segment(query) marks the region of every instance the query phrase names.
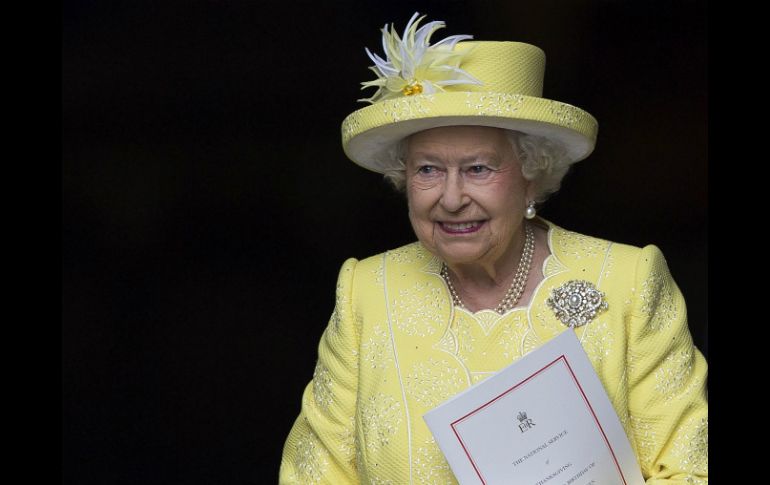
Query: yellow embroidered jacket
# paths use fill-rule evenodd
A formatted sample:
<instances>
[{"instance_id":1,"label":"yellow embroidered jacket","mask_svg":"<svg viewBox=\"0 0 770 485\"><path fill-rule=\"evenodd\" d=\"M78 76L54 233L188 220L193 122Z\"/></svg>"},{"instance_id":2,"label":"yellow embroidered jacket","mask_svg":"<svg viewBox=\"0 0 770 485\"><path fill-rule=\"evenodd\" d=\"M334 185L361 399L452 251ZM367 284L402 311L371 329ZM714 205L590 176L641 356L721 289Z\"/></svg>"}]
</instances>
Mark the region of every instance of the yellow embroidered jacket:
<instances>
[{"instance_id":1,"label":"yellow embroidered jacket","mask_svg":"<svg viewBox=\"0 0 770 485\"><path fill-rule=\"evenodd\" d=\"M639 248L577 234L549 224L548 238L551 254L542 266L544 277L527 307L514 308L502 316L490 310L473 313L455 307L440 273L441 262L418 242L362 260L348 259L341 269L336 290L336 306L320 342L314 376L303 393L300 413L285 443L279 475L280 484L457 484L421 415L551 339L566 328L545 303L552 290L571 280L587 280L604 292L608 308L576 332L607 392L634 449L647 484L707 484L708 436L706 385L707 363L693 344L687 324L685 302L669 272L661 251L653 245Z\"/></svg>"}]
</instances>

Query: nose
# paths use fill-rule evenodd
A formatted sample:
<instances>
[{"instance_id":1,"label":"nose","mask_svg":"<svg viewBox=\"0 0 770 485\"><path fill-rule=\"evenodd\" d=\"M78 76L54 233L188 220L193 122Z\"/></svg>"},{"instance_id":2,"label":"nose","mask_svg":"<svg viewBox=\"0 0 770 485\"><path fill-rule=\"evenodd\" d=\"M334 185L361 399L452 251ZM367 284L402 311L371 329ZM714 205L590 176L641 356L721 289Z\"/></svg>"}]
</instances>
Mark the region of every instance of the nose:
<instances>
[{"instance_id":1,"label":"nose","mask_svg":"<svg viewBox=\"0 0 770 485\"><path fill-rule=\"evenodd\" d=\"M458 170L449 170L445 178L440 203L444 209L450 212L458 212L467 205L470 199L465 190L463 178Z\"/></svg>"}]
</instances>

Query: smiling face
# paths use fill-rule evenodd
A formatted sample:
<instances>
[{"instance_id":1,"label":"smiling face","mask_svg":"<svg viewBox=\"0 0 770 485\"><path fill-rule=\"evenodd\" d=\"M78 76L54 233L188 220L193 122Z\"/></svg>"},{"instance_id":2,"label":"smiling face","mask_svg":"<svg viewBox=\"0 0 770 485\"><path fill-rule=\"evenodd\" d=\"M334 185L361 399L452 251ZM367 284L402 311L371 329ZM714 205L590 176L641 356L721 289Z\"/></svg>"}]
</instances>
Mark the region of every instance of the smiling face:
<instances>
[{"instance_id":1,"label":"smiling face","mask_svg":"<svg viewBox=\"0 0 770 485\"><path fill-rule=\"evenodd\" d=\"M452 126L431 129L414 134L409 138L406 155L406 187L411 224L418 238L425 247L452 267L475 265L498 267L506 261L513 261L523 243L522 221L527 202L532 199L532 186L522 175L520 163L503 130L495 128L474 126Z\"/></svg>"}]
</instances>

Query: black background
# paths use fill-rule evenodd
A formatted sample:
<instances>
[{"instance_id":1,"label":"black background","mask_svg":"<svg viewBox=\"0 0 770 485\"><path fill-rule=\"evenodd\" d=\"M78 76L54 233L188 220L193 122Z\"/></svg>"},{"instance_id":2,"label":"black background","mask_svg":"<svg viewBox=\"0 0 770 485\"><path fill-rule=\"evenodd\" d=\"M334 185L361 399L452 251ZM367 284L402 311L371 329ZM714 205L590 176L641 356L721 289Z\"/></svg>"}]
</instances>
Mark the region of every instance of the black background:
<instances>
[{"instance_id":1,"label":"black background","mask_svg":"<svg viewBox=\"0 0 770 485\"><path fill-rule=\"evenodd\" d=\"M63 482L72 484L275 483L283 442L298 412L302 389L312 376L318 340L332 310L337 272L346 257L361 258L413 241L404 202L377 176L346 160L340 145L340 123L347 114L361 107L359 83L372 78L364 47L381 52L379 27L390 21L401 30L415 9L448 23L432 40L466 32L481 40L513 40L534 43L548 54L544 95L586 109L600 121L597 149L566 178L562 189L539 213L565 228L633 245L658 244L688 302L689 320L697 346L707 354L707 11L705 2L638 0L458 1L161 1L65 1L63 12L62 78L63 112Z\"/></svg>"}]
</instances>

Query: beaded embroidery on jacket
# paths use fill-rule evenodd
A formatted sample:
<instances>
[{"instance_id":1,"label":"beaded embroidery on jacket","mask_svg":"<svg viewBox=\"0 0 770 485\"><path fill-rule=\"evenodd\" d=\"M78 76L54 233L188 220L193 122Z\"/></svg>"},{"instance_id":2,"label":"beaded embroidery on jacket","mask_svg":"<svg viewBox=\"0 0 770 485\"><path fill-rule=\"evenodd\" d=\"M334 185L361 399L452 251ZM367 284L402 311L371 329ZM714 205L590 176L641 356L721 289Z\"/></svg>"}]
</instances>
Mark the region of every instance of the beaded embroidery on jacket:
<instances>
[{"instance_id":1,"label":"beaded embroidery on jacket","mask_svg":"<svg viewBox=\"0 0 770 485\"><path fill-rule=\"evenodd\" d=\"M512 308L501 316L493 311L473 313L453 306L448 288L440 274L442 262L428 253L418 242L384 254L382 261L382 289L388 309L388 329L392 354L387 359L395 365L403 405L399 412L410 436L430 438L410 417L409 409L419 410L421 414L470 385L482 380L530 350L540 345L544 339L538 336L532 325L532 306ZM562 241L561 237L570 238L570 232L562 231L557 235L552 228L548 235L550 255L543 264L544 277L533 294L531 302L543 299L538 295L549 289L550 279L569 270L569 266L559 259L553 247L555 236L562 246L577 252L587 246L594 250L583 257L606 257L610 245L579 235L579 241ZM408 459L410 480L424 478L426 462L436 463L438 473L444 460L437 447L422 447L413 451L411 437L408 440ZM402 353L407 350L397 342L402 338L416 343L424 339L433 342L429 347L447 357L441 358L431 353L422 359L411 357L406 359L410 362L404 369ZM550 313L544 316L553 328L553 336L564 327L554 327L555 317ZM414 281L406 276L418 266L423 277ZM608 343L606 339L596 346L601 354ZM459 364L463 374L457 373L452 362ZM499 354L500 359L493 358L494 366L489 366L490 358ZM376 362L366 359L371 367L379 366Z\"/></svg>"},{"instance_id":2,"label":"beaded embroidery on jacket","mask_svg":"<svg viewBox=\"0 0 770 485\"><path fill-rule=\"evenodd\" d=\"M474 313L454 307L444 280L440 276L441 262L417 242L385 253L360 266L371 291L384 297L374 311L371 299L364 307L357 307L352 293L339 291L337 303L329 328L339 332L341 322L354 320L359 339L353 352L359 377L367 375L365 387L358 389L356 419L340 428L339 455L350 461L364 483L397 483L455 483L442 455L419 416L456 393L481 380L566 329L545 303L545 296L570 277L581 276L597 285L629 284L628 271L611 271L615 259L637 254L625 249L613 252L613 244L550 226L547 238L551 255L542 263L543 279L534 291L528 306L515 308L500 316L491 311ZM608 392L643 466L649 467L656 459L663 436L657 436L654 421L628 413L629 376L635 361L646 362L644 356L623 350L625 318L638 318L648 325L642 331L654 335L664 332L683 311L663 267L655 266L638 283L639 291L627 287L629 294L612 293L610 306L615 315L601 314L576 332L603 382L614 384ZM693 352L685 350L671 353L649 377L650 389L661 403L685 398L702 383L696 379L688 379L693 371ZM672 443L671 455L685 469L699 469L707 465L707 420L688 422L688 431ZM332 458L321 448L312 430L297 443L298 470L307 483L315 483ZM328 379L329 368L318 364L306 405L311 412L325 412L335 400L336 384ZM398 479L380 466L385 462L403 465ZM664 316L651 319L661 307ZM618 361L626 361L630 366L618 366Z\"/></svg>"}]
</instances>

